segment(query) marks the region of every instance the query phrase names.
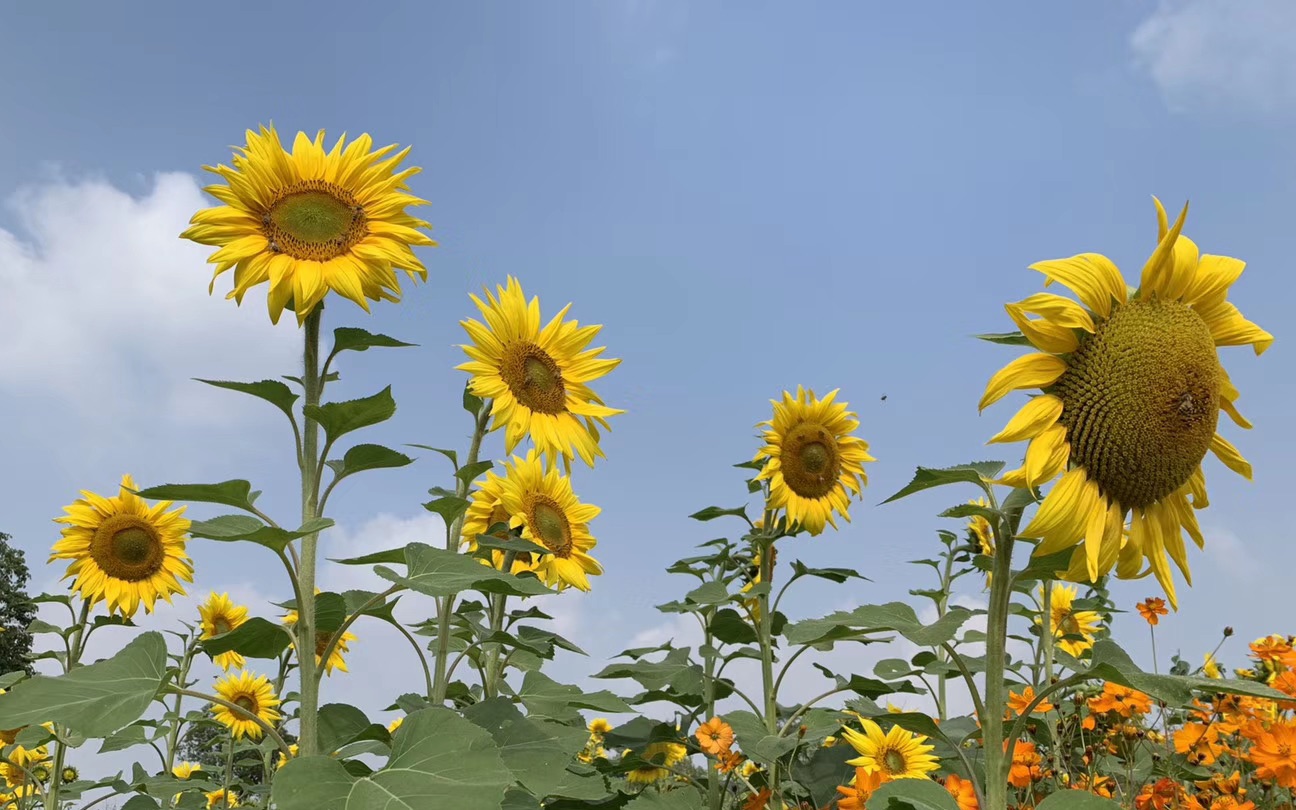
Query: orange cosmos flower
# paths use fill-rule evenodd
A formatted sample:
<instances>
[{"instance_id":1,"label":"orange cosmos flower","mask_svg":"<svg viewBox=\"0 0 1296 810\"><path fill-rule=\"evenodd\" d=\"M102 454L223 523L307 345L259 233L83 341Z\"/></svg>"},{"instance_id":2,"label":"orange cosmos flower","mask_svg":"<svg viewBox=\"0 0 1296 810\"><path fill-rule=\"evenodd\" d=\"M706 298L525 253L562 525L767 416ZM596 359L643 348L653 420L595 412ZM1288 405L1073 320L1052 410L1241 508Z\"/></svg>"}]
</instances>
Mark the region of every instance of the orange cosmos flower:
<instances>
[{"instance_id":1,"label":"orange cosmos flower","mask_svg":"<svg viewBox=\"0 0 1296 810\"><path fill-rule=\"evenodd\" d=\"M956 801L960 810L978 810L979 806L976 797L975 785L972 781L963 779L956 774L950 773L946 779L944 785L946 789Z\"/></svg>"},{"instance_id":2,"label":"orange cosmos flower","mask_svg":"<svg viewBox=\"0 0 1296 810\"><path fill-rule=\"evenodd\" d=\"M1256 776L1274 780L1281 788L1296 788L1296 725L1291 721L1273 723L1269 729L1257 733L1253 738L1253 744L1247 756L1257 767Z\"/></svg>"},{"instance_id":3,"label":"orange cosmos flower","mask_svg":"<svg viewBox=\"0 0 1296 810\"><path fill-rule=\"evenodd\" d=\"M880 771L870 773L861 767L857 767L851 785L836 787L839 794L837 805L840 810L865 810L865 806L868 799L888 778Z\"/></svg>"},{"instance_id":4,"label":"orange cosmos flower","mask_svg":"<svg viewBox=\"0 0 1296 810\"><path fill-rule=\"evenodd\" d=\"M1095 713L1117 712L1121 717L1129 718L1134 714L1145 714L1151 712L1151 700L1149 696L1138 691L1106 681L1102 694L1088 700L1088 705L1091 711Z\"/></svg>"},{"instance_id":5,"label":"orange cosmos flower","mask_svg":"<svg viewBox=\"0 0 1296 810\"><path fill-rule=\"evenodd\" d=\"M1157 597L1150 597L1143 602L1138 603L1136 606L1139 613L1147 622L1150 626L1156 626L1159 621L1159 616L1169 614L1164 599Z\"/></svg>"},{"instance_id":6,"label":"orange cosmos flower","mask_svg":"<svg viewBox=\"0 0 1296 810\"><path fill-rule=\"evenodd\" d=\"M1040 779L1043 775L1040 768L1041 758L1037 751L1035 744L1030 742L1016 741L1012 758L1012 764L1008 782L1016 788L1026 788L1030 786L1032 781Z\"/></svg>"},{"instance_id":7,"label":"orange cosmos flower","mask_svg":"<svg viewBox=\"0 0 1296 810\"><path fill-rule=\"evenodd\" d=\"M1220 728L1213 724L1187 723L1174 733L1174 743L1176 751L1187 755L1189 763L1195 765L1210 765L1227 749L1219 740Z\"/></svg>"},{"instance_id":8,"label":"orange cosmos flower","mask_svg":"<svg viewBox=\"0 0 1296 810\"><path fill-rule=\"evenodd\" d=\"M1021 694L1010 691L1008 699L1008 710L1005 714L1005 719L1011 719L1024 713L1029 705L1035 698L1034 688L1028 685ZM1045 699L1036 706L1032 714L1046 713L1053 710L1055 706Z\"/></svg>"},{"instance_id":9,"label":"orange cosmos flower","mask_svg":"<svg viewBox=\"0 0 1296 810\"><path fill-rule=\"evenodd\" d=\"M717 756L716 770L721 773L729 773L742 764L746 757L742 754L738 752L726 751L721 751Z\"/></svg>"},{"instance_id":10,"label":"orange cosmos flower","mask_svg":"<svg viewBox=\"0 0 1296 810\"><path fill-rule=\"evenodd\" d=\"M702 751L708 754L717 755L728 753L735 740L734 732L731 726L718 717L713 717L696 730L695 735Z\"/></svg>"}]
</instances>

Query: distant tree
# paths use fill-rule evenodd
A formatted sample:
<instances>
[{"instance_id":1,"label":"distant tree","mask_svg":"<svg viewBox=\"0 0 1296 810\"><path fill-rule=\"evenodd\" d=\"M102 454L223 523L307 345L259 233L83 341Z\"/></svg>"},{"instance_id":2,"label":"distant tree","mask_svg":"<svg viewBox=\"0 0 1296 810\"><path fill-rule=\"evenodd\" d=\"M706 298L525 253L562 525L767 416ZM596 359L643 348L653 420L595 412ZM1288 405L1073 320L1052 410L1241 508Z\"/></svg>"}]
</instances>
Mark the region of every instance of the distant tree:
<instances>
[{"instance_id":1,"label":"distant tree","mask_svg":"<svg viewBox=\"0 0 1296 810\"><path fill-rule=\"evenodd\" d=\"M36 608L26 591L30 575L23 552L9 544L10 536L0 531L0 674L17 671L33 672L30 657L32 646L32 637L27 628L36 616Z\"/></svg>"}]
</instances>

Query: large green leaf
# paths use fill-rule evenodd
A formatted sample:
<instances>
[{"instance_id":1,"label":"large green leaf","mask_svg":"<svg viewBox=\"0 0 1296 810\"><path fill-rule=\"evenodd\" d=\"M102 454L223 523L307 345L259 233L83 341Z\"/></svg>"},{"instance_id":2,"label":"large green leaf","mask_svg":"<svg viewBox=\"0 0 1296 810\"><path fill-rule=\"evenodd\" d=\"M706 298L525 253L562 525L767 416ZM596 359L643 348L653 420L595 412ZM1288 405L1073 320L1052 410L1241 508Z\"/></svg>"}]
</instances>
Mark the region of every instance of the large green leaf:
<instances>
[{"instance_id":1,"label":"large green leaf","mask_svg":"<svg viewBox=\"0 0 1296 810\"><path fill-rule=\"evenodd\" d=\"M700 666L690 661L688 648L671 649L660 662L637 661L612 663L591 677L603 679L631 678L648 690L670 689L682 694L699 694L703 687L703 671Z\"/></svg>"},{"instance_id":2,"label":"large green leaf","mask_svg":"<svg viewBox=\"0 0 1296 810\"><path fill-rule=\"evenodd\" d=\"M348 704L327 704L320 707L317 728L317 736L320 751L331 754L359 737L363 731L370 726L370 722L361 710Z\"/></svg>"},{"instance_id":3,"label":"large green leaf","mask_svg":"<svg viewBox=\"0 0 1296 810\"><path fill-rule=\"evenodd\" d=\"M1102 639L1095 642L1088 666L1060 652L1057 657L1078 673L1101 679L1141 691L1174 707L1190 705L1194 692L1217 693L1222 692L1275 700L1290 700L1288 696L1265 685L1241 679L1211 679L1194 676L1158 675L1142 671L1112 639Z\"/></svg>"},{"instance_id":4,"label":"large green leaf","mask_svg":"<svg viewBox=\"0 0 1296 810\"><path fill-rule=\"evenodd\" d=\"M546 594L553 592L536 578L515 576L484 565L472 557L418 543L412 543L405 548L406 575L401 575L384 566L375 566L375 573L392 582L430 596L441 597L472 590L481 592L523 596Z\"/></svg>"},{"instance_id":5,"label":"large green leaf","mask_svg":"<svg viewBox=\"0 0 1296 810\"><path fill-rule=\"evenodd\" d=\"M1048 796L1037 806L1037 810L1115 810L1122 807L1119 803L1095 795L1086 791L1072 790L1063 790Z\"/></svg>"},{"instance_id":6,"label":"large green leaf","mask_svg":"<svg viewBox=\"0 0 1296 810\"><path fill-rule=\"evenodd\" d=\"M1004 466L1004 462L992 461L982 461L945 468L934 468L918 467L911 483L881 503L888 503L918 492L935 487L955 483L969 483L984 486L985 482L996 477Z\"/></svg>"},{"instance_id":7,"label":"large green leaf","mask_svg":"<svg viewBox=\"0 0 1296 810\"><path fill-rule=\"evenodd\" d=\"M715 506L709 506L689 516L690 518L701 521L709 521L724 516L731 516L746 517L746 507L742 506L731 508L723 508Z\"/></svg>"},{"instance_id":8,"label":"large green leaf","mask_svg":"<svg viewBox=\"0 0 1296 810\"><path fill-rule=\"evenodd\" d=\"M139 719L146 711L166 678L167 666L166 646L161 633L150 631L142 634L129 642L112 658L77 669L58 677L34 677L18 684L0 698L0 728L15 728L50 721L68 726L78 734L89 738L104 738Z\"/></svg>"},{"instance_id":9,"label":"large green leaf","mask_svg":"<svg viewBox=\"0 0 1296 810\"><path fill-rule=\"evenodd\" d=\"M369 397L340 402L332 402L317 406L306 405L304 412L306 416L319 424L323 429L329 441L334 442L340 437L350 432L386 421L395 413L396 405L391 395L391 387L388 386L378 393Z\"/></svg>"},{"instance_id":10,"label":"large green leaf","mask_svg":"<svg viewBox=\"0 0 1296 810\"><path fill-rule=\"evenodd\" d=\"M197 381L220 388L245 393L264 400L272 404L287 415L291 420L293 417L293 406L298 397L286 384L276 380L264 380L251 383L198 379Z\"/></svg>"},{"instance_id":11,"label":"large green leaf","mask_svg":"<svg viewBox=\"0 0 1296 810\"><path fill-rule=\"evenodd\" d=\"M402 467L413 463L414 459L404 454L381 445L373 444L358 444L348 449L341 460L333 460L326 462L338 479L360 472L375 469Z\"/></svg>"},{"instance_id":12,"label":"large green leaf","mask_svg":"<svg viewBox=\"0 0 1296 810\"><path fill-rule=\"evenodd\" d=\"M955 608L931 625L922 625L911 606L899 601L880 605L863 605L851 611L840 611L823 618L804 620L788 627L785 634L791 644L817 644L869 633L894 631L920 646L934 646L953 639L959 627L975 614L969 611Z\"/></svg>"},{"instance_id":13,"label":"large green leaf","mask_svg":"<svg viewBox=\"0 0 1296 810\"><path fill-rule=\"evenodd\" d=\"M525 673L518 695L530 714L554 718L566 717L571 708L614 713L633 713L633 708L620 698L606 690L591 692L575 686L559 683L537 670Z\"/></svg>"},{"instance_id":14,"label":"large green leaf","mask_svg":"<svg viewBox=\"0 0 1296 810\"><path fill-rule=\"evenodd\" d=\"M549 721L527 719L507 698L492 698L469 707L463 712L466 719L489 732L499 747L501 757L519 782L533 794L542 798L552 794L563 780L566 767L588 740L588 731Z\"/></svg>"},{"instance_id":15,"label":"large green leaf","mask_svg":"<svg viewBox=\"0 0 1296 810\"><path fill-rule=\"evenodd\" d=\"M317 518L309 520L295 531L269 526L257 518L249 515L224 515L205 521L193 521L189 532L194 537L210 539L224 542L247 541L259 544L281 553L294 540L317 533L334 525L334 520L326 518Z\"/></svg>"},{"instance_id":16,"label":"large green leaf","mask_svg":"<svg viewBox=\"0 0 1296 810\"><path fill-rule=\"evenodd\" d=\"M279 810L422 810L439 806L459 810L499 810L507 787L515 780L489 733L445 708L424 709L407 716L394 738L391 758L385 767L367 777L357 778L348 773L342 764L328 757L309 757L292 760L275 776L272 799Z\"/></svg>"},{"instance_id":17,"label":"large green leaf","mask_svg":"<svg viewBox=\"0 0 1296 810\"><path fill-rule=\"evenodd\" d=\"M242 480L230 480L214 484L166 484L148 488L137 492L140 497L149 500L213 503L225 505L246 510L251 510L253 500L250 481Z\"/></svg>"},{"instance_id":18,"label":"large green leaf","mask_svg":"<svg viewBox=\"0 0 1296 810\"><path fill-rule=\"evenodd\" d=\"M957 802L947 790L933 781L926 779L907 778L894 780L884 784L870 796L867 804L869 810L959 810Z\"/></svg>"},{"instance_id":19,"label":"large green leaf","mask_svg":"<svg viewBox=\"0 0 1296 810\"><path fill-rule=\"evenodd\" d=\"M246 657L262 659L276 659L292 641L291 633L283 626L260 617L253 617L232 631L202 642L202 647L209 655L214 656L227 652L236 652Z\"/></svg>"}]
</instances>

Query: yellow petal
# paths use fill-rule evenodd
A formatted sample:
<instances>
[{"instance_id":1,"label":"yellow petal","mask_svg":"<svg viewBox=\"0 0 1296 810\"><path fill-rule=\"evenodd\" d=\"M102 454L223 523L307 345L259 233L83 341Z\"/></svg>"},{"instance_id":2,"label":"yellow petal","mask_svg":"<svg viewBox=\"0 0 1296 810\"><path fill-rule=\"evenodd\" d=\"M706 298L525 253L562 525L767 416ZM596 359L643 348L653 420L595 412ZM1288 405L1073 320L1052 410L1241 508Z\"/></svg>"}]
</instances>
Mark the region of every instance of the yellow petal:
<instances>
[{"instance_id":1,"label":"yellow petal","mask_svg":"<svg viewBox=\"0 0 1296 810\"><path fill-rule=\"evenodd\" d=\"M1248 480L1252 480L1252 468L1250 464L1231 443L1218 434L1214 434L1211 441L1210 449L1227 467Z\"/></svg>"},{"instance_id":2,"label":"yellow petal","mask_svg":"<svg viewBox=\"0 0 1296 810\"><path fill-rule=\"evenodd\" d=\"M1046 482L1061 472L1069 456L1069 447L1066 442L1066 428L1059 424L1054 424L1045 430L1029 444L1026 454L1024 466L1027 486L1032 486Z\"/></svg>"},{"instance_id":3,"label":"yellow petal","mask_svg":"<svg viewBox=\"0 0 1296 810\"><path fill-rule=\"evenodd\" d=\"M1214 305L1226 299L1229 288L1237 281L1245 268L1245 263L1235 258L1207 254L1200 257L1197 271L1184 296L1184 301L1195 307L1204 307Z\"/></svg>"},{"instance_id":4,"label":"yellow petal","mask_svg":"<svg viewBox=\"0 0 1296 810\"><path fill-rule=\"evenodd\" d=\"M1188 209L1186 203L1173 227L1161 235L1158 245L1143 268L1140 284L1140 293L1154 292L1163 293L1163 286L1174 273L1174 246L1181 233ZM1159 209L1161 204L1154 198Z\"/></svg>"},{"instance_id":5,"label":"yellow petal","mask_svg":"<svg viewBox=\"0 0 1296 810\"><path fill-rule=\"evenodd\" d=\"M1038 436L1047 428L1057 422L1063 410L1062 399L1052 395L1040 395L1032 398L1013 416L1004 429L990 439L987 443L1007 443L1020 441Z\"/></svg>"},{"instance_id":6,"label":"yellow petal","mask_svg":"<svg viewBox=\"0 0 1296 810\"><path fill-rule=\"evenodd\" d=\"M1122 303L1126 300L1126 285L1119 270L1107 257L1094 253L1086 253L1063 259L1049 260L1031 265L1031 269L1037 270L1046 276L1045 286L1057 281L1072 290L1086 307L1105 319L1110 315L1113 302Z\"/></svg>"},{"instance_id":7,"label":"yellow petal","mask_svg":"<svg viewBox=\"0 0 1296 810\"><path fill-rule=\"evenodd\" d=\"M1017 358L994 375L988 384L979 405L979 410L983 410L1013 390L1050 385L1065 373L1068 367L1062 359L1051 355L1035 353Z\"/></svg>"},{"instance_id":8,"label":"yellow petal","mask_svg":"<svg viewBox=\"0 0 1296 810\"><path fill-rule=\"evenodd\" d=\"M1078 520L1077 514L1087 477L1084 468L1075 468L1065 474L1045 498L1029 525L1019 532L1020 536L1030 538L1040 538L1076 528Z\"/></svg>"},{"instance_id":9,"label":"yellow petal","mask_svg":"<svg viewBox=\"0 0 1296 810\"><path fill-rule=\"evenodd\" d=\"M1022 311L1038 315L1050 322L1069 329L1082 329L1092 333L1095 329L1094 323L1089 313L1077 303L1064 297L1048 293L1037 293L1013 305Z\"/></svg>"}]
</instances>

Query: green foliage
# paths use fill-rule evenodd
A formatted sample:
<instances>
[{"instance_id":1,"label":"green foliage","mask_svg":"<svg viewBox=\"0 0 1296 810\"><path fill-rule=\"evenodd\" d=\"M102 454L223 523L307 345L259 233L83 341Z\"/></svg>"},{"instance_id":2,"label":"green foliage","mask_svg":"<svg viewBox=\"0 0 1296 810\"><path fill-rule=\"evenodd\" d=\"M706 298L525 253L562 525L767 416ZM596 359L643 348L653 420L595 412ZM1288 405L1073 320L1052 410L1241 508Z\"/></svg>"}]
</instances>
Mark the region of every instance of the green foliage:
<instances>
[{"instance_id":1,"label":"green foliage","mask_svg":"<svg viewBox=\"0 0 1296 810\"><path fill-rule=\"evenodd\" d=\"M249 511L254 509L253 504L258 494L252 491L250 482L236 479L213 484L166 484L148 488L135 492L138 496L147 500L154 500L221 504Z\"/></svg>"},{"instance_id":2,"label":"green foliage","mask_svg":"<svg viewBox=\"0 0 1296 810\"><path fill-rule=\"evenodd\" d=\"M32 633L28 629L36 617L36 608L26 591L30 576L23 551L8 543L12 537L0 531L0 675L18 672L31 674Z\"/></svg>"},{"instance_id":3,"label":"green foliage","mask_svg":"<svg viewBox=\"0 0 1296 810\"><path fill-rule=\"evenodd\" d=\"M314 518L307 521L295 531L269 526L259 519L248 515L224 515L205 521L193 521L190 531L191 536L225 542L246 541L255 543L282 553L292 541L324 530L333 526L335 521L325 518Z\"/></svg>"},{"instance_id":4,"label":"green foliage","mask_svg":"<svg viewBox=\"0 0 1296 810\"><path fill-rule=\"evenodd\" d=\"M283 626L260 617L252 617L232 631L201 642L203 650L213 657L226 652L235 652L249 658L266 659L276 659L292 643L292 637L288 629Z\"/></svg>"},{"instance_id":5,"label":"green foliage","mask_svg":"<svg viewBox=\"0 0 1296 810\"><path fill-rule=\"evenodd\" d=\"M318 423L324 431L329 446L342 436L359 429L381 423L392 417L396 409L396 404L391 394L391 387L387 386L380 392L371 396L347 401L326 403L318 406L309 405L304 408L305 416Z\"/></svg>"},{"instance_id":6,"label":"green foliage","mask_svg":"<svg viewBox=\"0 0 1296 810\"><path fill-rule=\"evenodd\" d=\"M293 405L299 397L285 384L276 380L264 380L251 383L198 379L197 381L220 388L248 394L266 401L270 403L287 415L290 420L294 420Z\"/></svg>"},{"instance_id":7,"label":"green foliage","mask_svg":"<svg viewBox=\"0 0 1296 810\"><path fill-rule=\"evenodd\" d=\"M545 585L533 576L517 576L484 566L471 557L413 542L404 549L404 559L408 573L402 575L385 566L375 566L375 573L394 583L429 596L442 597L472 590L481 592L521 596L553 593Z\"/></svg>"},{"instance_id":8,"label":"green foliage","mask_svg":"<svg viewBox=\"0 0 1296 810\"><path fill-rule=\"evenodd\" d=\"M912 481L899 491L881 503L889 503L915 493L939 486L957 483L972 483L984 489L989 481L995 478L1004 467L1004 463L996 461L982 461L945 468L934 468L918 467Z\"/></svg>"},{"instance_id":9,"label":"green foliage","mask_svg":"<svg viewBox=\"0 0 1296 810\"><path fill-rule=\"evenodd\" d=\"M883 785L871 795L868 801L868 810L959 810L957 803L948 791L934 782L923 779L897 779Z\"/></svg>"},{"instance_id":10,"label":"green foliage","mask_svg":"<svg viewBox=\"0 0 1296 810\"><path fill-rule=\"evenodd\" d=\"M880 605L865 605L850 611L839 611L820 619L803 620L788 627L786 633L789 642L796 644L819 645L843 639L851 639L874 633L894 631L920 646L936 645L953 639L959 627L974 615L972 611L955 608L931 625L922 624L911 606L899 601Z\"/></svg>"}]
</instances>

